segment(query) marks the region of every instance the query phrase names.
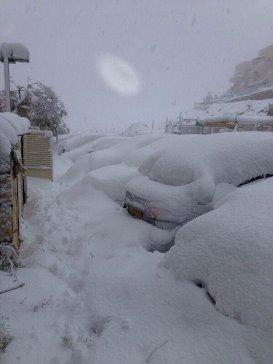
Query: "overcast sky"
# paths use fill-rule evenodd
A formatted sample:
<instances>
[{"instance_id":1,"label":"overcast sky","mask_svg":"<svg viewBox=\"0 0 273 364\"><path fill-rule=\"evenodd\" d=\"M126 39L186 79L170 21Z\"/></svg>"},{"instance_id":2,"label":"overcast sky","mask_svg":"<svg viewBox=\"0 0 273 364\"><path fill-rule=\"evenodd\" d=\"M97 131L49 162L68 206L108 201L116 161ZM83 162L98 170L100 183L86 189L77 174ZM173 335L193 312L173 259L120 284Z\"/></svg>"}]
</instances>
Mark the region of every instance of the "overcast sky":
<instances>
[{"instance_id":1,"label":"overcast sky","mask_svg":"<svg viewBox=\"0 0 273 364\"><path fill-rule=\"evenodd\" d=\"M236 64L243 60L255 57L260 48L273 43L273 0L93 0L0 0L0 41L21 42L30 49L31 64L18 64L11 67L12 78L20 84L28 78L34 81L38 80L52 86L62 98L69 111L69 122L73 129L89 129L95 126L125 125L134 122L164 121L166 117L175 117L182 111L191 107L192 103L201 99L209 91L220 93L227 89ZM125 85L121 83L111 65L111 59L125 78ZM126 81L133 81L133 85L126 85ZM3 87L2 76L0 84Z\"/></svg>"}]
</instances>

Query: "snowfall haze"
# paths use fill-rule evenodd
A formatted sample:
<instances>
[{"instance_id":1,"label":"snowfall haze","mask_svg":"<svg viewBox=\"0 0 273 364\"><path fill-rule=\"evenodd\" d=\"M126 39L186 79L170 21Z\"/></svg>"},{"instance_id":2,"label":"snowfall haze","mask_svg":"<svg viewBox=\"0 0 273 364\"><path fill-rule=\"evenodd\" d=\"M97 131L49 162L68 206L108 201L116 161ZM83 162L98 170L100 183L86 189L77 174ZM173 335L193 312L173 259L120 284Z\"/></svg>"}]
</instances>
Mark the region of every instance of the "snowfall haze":
<instances>
[{"instance_id":1,"label":"snowfall haze","mask_svg":"<svg viewBox=\"0 0 273 364\"><path fill-rule=\"evenodd\" d=\"M178 0L167 1L96 0L61 0L57 1L33 0L0 0L0 40L10 42L21 42L29 48L31 64L11 66L11 74L15 82L40 81L52 86L64 101L69 111L68 122L72 130L101 129L114 130L116 126L125 127L134 122L163 122L166 117L175 117L181 111L191 108L193 102L198 101L209 91L220 93L229 88L229 79L233 74L234 66L243 60L255 57L258 50L272 42L273 30L273 4L271 0L260 0L254 2L250 0L201 0L192 1ZM3 81L1 76L0 85L3 89Z\"/></svg>"}]
</instances>

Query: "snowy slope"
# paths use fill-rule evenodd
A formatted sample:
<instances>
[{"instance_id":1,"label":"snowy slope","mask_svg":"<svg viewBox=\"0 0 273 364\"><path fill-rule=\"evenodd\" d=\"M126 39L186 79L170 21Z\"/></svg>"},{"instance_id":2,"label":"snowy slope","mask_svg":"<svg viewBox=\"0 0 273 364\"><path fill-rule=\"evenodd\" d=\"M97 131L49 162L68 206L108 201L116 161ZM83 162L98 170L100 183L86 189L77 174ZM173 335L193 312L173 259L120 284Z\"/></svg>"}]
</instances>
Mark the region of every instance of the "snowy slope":
<instances>
[{"instance_id":1,"label":"snowy slope","mask_svg":"<svg viewBox=\"0 0 273 364\"><path fill-rule=\"evenodd\" d=\"M268 106L273 103L273 99L267 99L263 100L248 100L233 102L229 102L215 103L207 106L207 110L200 110L194 109L185 111L182 115L185 119L189 118L193 118L193 119L197 118L204 119L211 116L234 115L239 115L251 117L262 116L267 116Z\"/></svg>"}]
</instances>

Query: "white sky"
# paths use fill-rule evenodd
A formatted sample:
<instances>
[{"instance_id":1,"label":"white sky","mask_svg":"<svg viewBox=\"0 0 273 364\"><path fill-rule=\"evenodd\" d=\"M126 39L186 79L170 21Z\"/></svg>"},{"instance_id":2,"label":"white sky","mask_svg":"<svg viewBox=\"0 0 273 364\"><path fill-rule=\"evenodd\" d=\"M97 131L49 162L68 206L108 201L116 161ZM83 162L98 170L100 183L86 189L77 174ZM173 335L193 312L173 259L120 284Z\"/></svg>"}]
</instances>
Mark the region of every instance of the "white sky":
<instances>
[{"instance_id":1,"label":"white sky","mask_svg":"<svg viewBox=\"0 0 273 364\"><path fill-rule=\"evenodd\" d=\"M259 49L273 42L273 0L97 0L0 0L0 41L21 42L30 49L31 64L18 64L11 67L12 76L15 81L22 82L28 78L51 85L62 98L70 113L69 122L73 129L89 129L95 126L125 125L138 121L150 123L153 119L161 122L167 117L177 116L180 111L190 107L194 101L199 101L209 91L219 93L227 89L236 64L245 59L255 57ZM98 62L104 55L117 57L124 61L135 71L141 86L137 92L127 95L117 92L105 83L99 72ZM2 76L0 86L3 87Z\"/></svg>"}]
</instances>

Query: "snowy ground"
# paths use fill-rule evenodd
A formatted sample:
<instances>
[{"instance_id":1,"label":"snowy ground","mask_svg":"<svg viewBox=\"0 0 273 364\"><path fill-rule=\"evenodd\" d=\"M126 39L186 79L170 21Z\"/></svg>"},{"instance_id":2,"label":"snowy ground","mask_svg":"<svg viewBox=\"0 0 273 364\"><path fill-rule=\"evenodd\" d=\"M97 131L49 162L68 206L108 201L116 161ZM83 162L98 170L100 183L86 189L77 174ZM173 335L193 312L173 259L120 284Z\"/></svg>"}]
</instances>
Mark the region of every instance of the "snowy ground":
<instances>
[{"instance_id":1,"label":"snowy ground","mask_svg":"<svg viewBox=\"0 0 273 364\"><path fill-rule=\"evenodd\" d=\"M176 280L162 264L165 254L150 251L153 245L168 238L169 233L132 218L120 206L101 191L95 189L90 179L81 181L72 187L65 184L59 184L58 180L72 164L71 160L56 156L55 161L55 183L36 180L30 180L29 192L30 198L25 208L24 237L21 254L24 267L17 271L17 281L26 283L24 287L12 292L1 295L1 320L14 338L1 357L1 363L12 363L33 364L42 363L59 364L63 363L70 364L90 363L95 364L130 364L151 363L155 364L208 363L273 363L272 332L245 325L218 312L204 291L190 282ZM12 286L14 278L1 271L0 278L1 288Z\"/></svg>"}]
</instances>

